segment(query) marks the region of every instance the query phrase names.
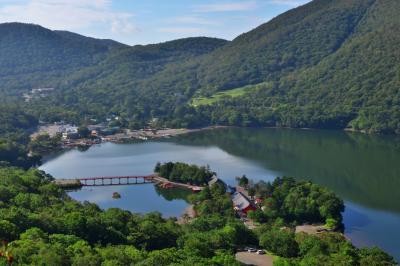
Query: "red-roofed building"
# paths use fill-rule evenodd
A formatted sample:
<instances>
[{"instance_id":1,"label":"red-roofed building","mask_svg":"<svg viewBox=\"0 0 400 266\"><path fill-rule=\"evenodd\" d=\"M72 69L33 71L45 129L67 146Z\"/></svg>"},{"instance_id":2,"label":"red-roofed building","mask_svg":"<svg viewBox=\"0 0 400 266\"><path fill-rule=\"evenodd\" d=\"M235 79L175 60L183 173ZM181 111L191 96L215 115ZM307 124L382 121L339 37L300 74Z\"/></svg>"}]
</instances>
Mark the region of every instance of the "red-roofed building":
<instances>
[{"instance_id":1,"label":"red-roofed building","mask_svg":"<svg viewBox=\"0 0 400 266\"><path fill-rule=\"evenodd\" d=\"M251 210L256 210L256 208L251 202L243 193L239 192L235 192L232 196L232 200L235 210L242 212L246 214Z\"/></svg>"}]
</instances>

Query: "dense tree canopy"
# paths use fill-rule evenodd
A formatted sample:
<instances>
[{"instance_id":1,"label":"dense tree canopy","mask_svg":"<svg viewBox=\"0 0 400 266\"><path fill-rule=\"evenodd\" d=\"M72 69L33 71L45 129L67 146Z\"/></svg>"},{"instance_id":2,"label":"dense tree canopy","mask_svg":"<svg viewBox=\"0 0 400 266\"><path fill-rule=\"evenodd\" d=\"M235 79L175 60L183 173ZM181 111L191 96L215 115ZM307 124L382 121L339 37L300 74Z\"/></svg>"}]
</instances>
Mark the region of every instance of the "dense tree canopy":
<instances>
[{"instance_id":1,"label":"dense tree canopy","mask_svg":"<svg viewBox=\"0 0 400 266\"><path fill-rule=\"evenodd\" d=\"M344 202L331 191L325 188L310 182L300 181L295 181L294 178L285 177L283 178L277 178L271 183L259 182L252 186L255 196L263 200L262 207L263 211L259 210L250 215L261 222L271 220L279 219L283 218L288 223L300 224L309 222L316 223L328 223L331 227L336 228L340 226L342 222L342 213L344 210Z\"/></svg>"},{"instance_id":2,"label":"dense tree canopy","mask_svg":"<svg viewBox=\"0 0 400 266\"><path fill-rule=\"evenodd\" d=\"M155 167L155 173L171 181L176 182L195 185L207 185L207 182L211 180L211 177L216 174L210 170L208 166L206 167L201 167L194 165L190 165L185 163L175 162L177 163L169 162L164 164L158 163Z\"/></svg>"},{"instance_id":3,"label":"dense tree canopy","mask_svg":"<svg viewBox=\"0 0 400 266\"><path fill-rule=\"evenodd\" d=\"M190 197L199 216L187 224L179 225L174 218L164 219L158 212L141 215L114 208L102 210L97 206L88 202L80 203L69 198L66 193L51 183L53 177L34 169L26 171L15 168L0 168L0 239L9 242L0 246L0 265L7 265L7 261L13 260L15 265L173 265L241 265L234 259L234 252L239 248L246 246L261 246L281 257L275 263L285 263L291 265L318 265L316 258L329 264L366 265L373 263L377 265L394 265L393 258L378 249L357 249L337 233L324 234L319 237L295 235L290 231L278 229L285 223L278 219L272 224L265 224L255 231L249 230L239 219L235 218L229 193L225 192L225 187L218 183Z\"/></svg>"}]
</instances>

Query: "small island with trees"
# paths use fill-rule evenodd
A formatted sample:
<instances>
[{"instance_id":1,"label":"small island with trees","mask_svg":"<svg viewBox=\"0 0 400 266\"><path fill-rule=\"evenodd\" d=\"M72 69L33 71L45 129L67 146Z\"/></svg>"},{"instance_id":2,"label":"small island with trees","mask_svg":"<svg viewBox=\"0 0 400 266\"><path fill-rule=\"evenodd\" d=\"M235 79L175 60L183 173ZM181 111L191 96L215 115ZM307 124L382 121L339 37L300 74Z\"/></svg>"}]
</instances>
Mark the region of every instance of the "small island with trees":
<instances>
[{"instance_id":1,"label":"small island with trees","mask_svg":"<svg viewBox=\"0 0 400 266\"><path fill-rule=\"evenodd\" d=\"M209 166L204 166L200 167L196 165L192 165L184 163L178 162L175 163L173 162L162 163L157 163L155 167L154 172L160 176L172 182L176 182L186 184L200 186L206 186L208 183L216 173L210 170Z\"/></svg>"}]
</instances>

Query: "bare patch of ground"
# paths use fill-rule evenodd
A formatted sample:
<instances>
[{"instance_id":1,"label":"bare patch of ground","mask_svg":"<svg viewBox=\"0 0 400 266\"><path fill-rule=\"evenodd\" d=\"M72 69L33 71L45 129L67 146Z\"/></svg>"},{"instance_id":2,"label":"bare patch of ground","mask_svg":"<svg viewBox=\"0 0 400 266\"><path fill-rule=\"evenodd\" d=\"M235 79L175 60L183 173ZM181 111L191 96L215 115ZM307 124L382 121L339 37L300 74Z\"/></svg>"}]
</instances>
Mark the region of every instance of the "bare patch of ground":
<instances>
[{"instance_id":1,"label":"bare patch of ground","mask_svg":"<svg viewBox=\"0 0 400 266\"><path fill-rule=\"evenodd\" d=\"M301 226L296 226L296 228L295 233L299 233L303 232L307 234L315 235L320 233L327 230L326 229L323 225L299 225Z\"/></svg>"},{"instance_id":2,"label":"bare patch of ground","mask_svg":"<svg viewBox=\"0 0 400 266\"><path fill-rule=\"evenodd\" d=\"M273 257L269 255L265 254L266 255L260 255L256 253L244 252L237 252L235 256L238 261L247 265L266 266L273 266Z\"/></svg>"},{"instance_id":3,"label":"bare patch of ground","mask_svg":"<svg viewBox=\"0 0 400 266\"><path fill-rule=\"evenodd\" d=\"M193 205L189 205L185 210L182 216L178 219L177 223L180 224L186 224L188 223L197 216L196 211L195 213L194 207Z\"/></svg>"}]
</instances>

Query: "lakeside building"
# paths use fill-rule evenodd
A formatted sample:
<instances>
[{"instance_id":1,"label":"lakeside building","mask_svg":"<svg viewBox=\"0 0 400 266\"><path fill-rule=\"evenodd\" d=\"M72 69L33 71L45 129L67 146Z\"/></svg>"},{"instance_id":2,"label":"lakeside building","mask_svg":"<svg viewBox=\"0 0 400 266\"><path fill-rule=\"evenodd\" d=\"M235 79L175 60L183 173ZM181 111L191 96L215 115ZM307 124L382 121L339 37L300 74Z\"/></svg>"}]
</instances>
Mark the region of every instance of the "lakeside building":
<instances>
[{"instance_id":1,"label":"lakeside building","mask_svg":"<svg viewBox=\"0 0 400 266\"><path fill-rule=\"evenodd\" d=\"M248 212L252 210L256 210L256 208L252 203L243 193L239 192L236 192L232 194L232 200L234 207L235 211L237 211L243 213L247 215Z\"/></svg>"},{"instance_id":2,"label":"lakeside building","mask_svg":"<svg viewBox=\"0 0 400 266\"><path fill-rule=\"evenodd\" d=\"M78 127L72 126L65 128L62 134L62 138L65 140L70 139L77 139L79 138Z\"/></svg>"},{"instance_id":3,"label":"lakeside building","mask_svg":"<svg viewBox=\"0 0 400 266\"><path fill-rule=\"evenodd\" d=\"M228 190L228 186L227 185L224 181L220 179L215 175L214 174L211 178L211 180L207 183L209 187L213 186L213 185L218 183L223 185L224 186L226 190Z\"/></svg>"}]
</instances>

